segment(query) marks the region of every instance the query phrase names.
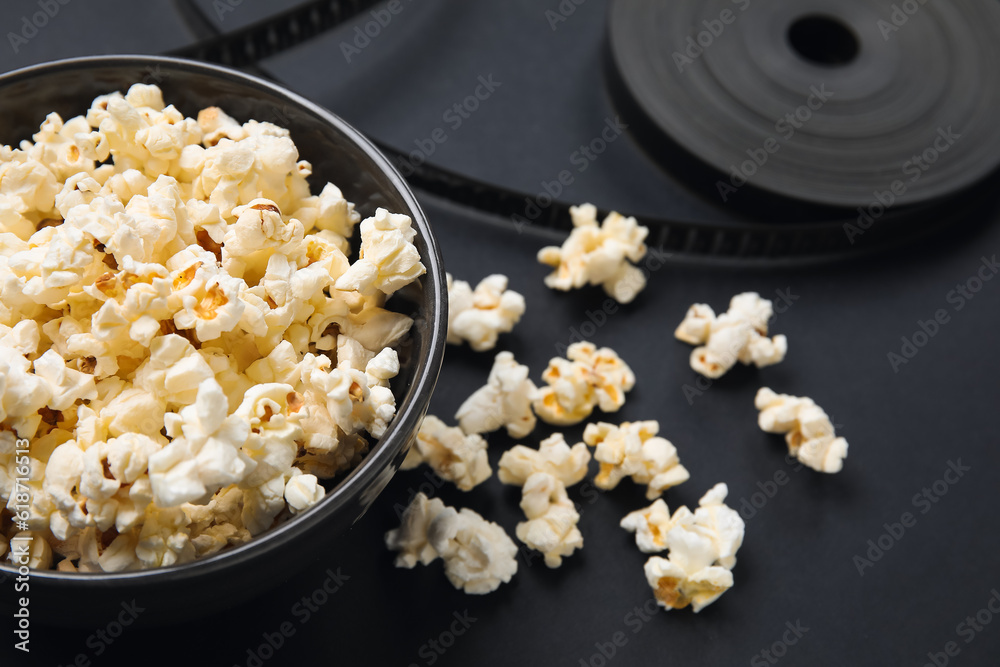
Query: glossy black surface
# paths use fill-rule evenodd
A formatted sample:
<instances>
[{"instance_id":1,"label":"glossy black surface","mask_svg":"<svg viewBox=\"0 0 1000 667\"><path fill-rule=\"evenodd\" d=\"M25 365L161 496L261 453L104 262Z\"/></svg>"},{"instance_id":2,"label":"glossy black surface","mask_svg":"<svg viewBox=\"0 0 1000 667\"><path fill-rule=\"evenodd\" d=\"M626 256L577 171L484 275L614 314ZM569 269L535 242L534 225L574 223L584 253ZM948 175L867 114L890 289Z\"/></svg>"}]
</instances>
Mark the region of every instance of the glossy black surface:
<instances>
[{"instance_id":1,"label":"glossy black surface","mask_svg":"<svg viewBox=\"0 0 1000 667\"><path fill-rule=\"evenodd\" d=\"M131 594L153 605L140 622L153 624L176 619L179 613L207 614L239 603L297 570L306 554L319 554L368 509L394 473L425 411L440 368L446 324L446 289L437 245L423 212L401 177L362 135L331 113L269 83L223 68L175 59L131 57L104 57L70 60L24 69L0 77L0 143L13 143L32 134L48 112L57 111L65 118L85 112L96 95L126 88L134 82L157 83L163 90L165 99L190 117L207 106L220 106L236 119L270 121L290 129L302 157L313 164L311 183L315 192L328 181L338 184L364 218L380 207L412 216L418 234L415 242L428 270L427 275L389 300L388 307L412 316L416 320L393 387L397 397L397 414L389 429L360 466L332 487L326 498L313 509L237 548L184 565L150 571L114 574L33 573L31 580L32 612L39 621L80 625L89 623L90 614L101 615L119 608L118 597ZM14 598L3 595L0 605L10 605ZM13 572L9 565L0 565L0 574Z\"/></svg>"}]
</instances>

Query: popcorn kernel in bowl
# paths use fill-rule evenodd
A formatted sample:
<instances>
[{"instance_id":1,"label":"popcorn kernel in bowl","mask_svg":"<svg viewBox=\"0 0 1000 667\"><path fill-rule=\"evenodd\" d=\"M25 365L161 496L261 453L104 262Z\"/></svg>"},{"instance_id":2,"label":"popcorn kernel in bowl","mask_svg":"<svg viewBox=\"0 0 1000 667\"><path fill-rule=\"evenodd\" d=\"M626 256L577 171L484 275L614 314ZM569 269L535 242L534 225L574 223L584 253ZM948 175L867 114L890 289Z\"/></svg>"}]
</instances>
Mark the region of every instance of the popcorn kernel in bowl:
<instances>
[{"instance_id":1,"label":"popcorn kernel in bowl","mask_svg":"<svg viewBox=\"0 0 1000 667\"><path fill-rule=\"evenodd\" d=\"M123 571L182 563L242 542L322 500L326 489L318 482L354 468L368 449L366 437L381 438L396 411L389 382L401 369L395 349L407 335L413 320L385 308L387 297L424 273L409 217L381 209L364 221L333 183L313 196L307 178L311 172L285 128L253 120L241 124L213 106L189 118L164 101L160 88L136 83L125 93L98 96L86 114L65 121L51 113L31 140L0 148L0 500L7 505L0 527L5 542L29 528L38 555L32 566L70 571ZM360 221L360 256L351 264L349 240ZM26 456L30 475L17 470Z\"/></svg>"}]
</instances>

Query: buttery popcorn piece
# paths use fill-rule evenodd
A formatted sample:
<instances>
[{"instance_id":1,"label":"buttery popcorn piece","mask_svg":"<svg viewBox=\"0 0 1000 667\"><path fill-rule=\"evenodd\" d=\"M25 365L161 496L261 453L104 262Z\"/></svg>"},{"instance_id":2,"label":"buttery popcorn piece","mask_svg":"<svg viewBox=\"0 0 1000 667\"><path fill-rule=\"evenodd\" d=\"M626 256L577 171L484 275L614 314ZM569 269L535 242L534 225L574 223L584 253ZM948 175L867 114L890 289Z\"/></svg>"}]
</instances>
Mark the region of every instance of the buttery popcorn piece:
<instances>
[{"instance_id":1,"label":"buttery popcorn piece","mask_svg":"<svg viewBox=\"0 0 1000 667\"><path fill-rule=\"evenodd\" d=\"M644 257L647 251L645 241L649 231L632 217L627 218L616 212L611 212L600 225L597 221L597 208L590 204L584 204L570 209L574 229L561 247L553 246L542 248L538 254L538 262L555 268L554 272L545 278L545 284L550 288L566 291L586 285L602 285L606 293L621 303L630 303L646 285L646 278L642 270L633 265Z\"/></svg>"},{"instance_id":2,"label":"buttery popcorn piece","mask_svg":"<svg viewBox=\"0 0 1000 667\"><path fill-rule=\"evenodd\" d=\"M703 496L696 511L692 513L685 507L680 507L668 521L662 517L667 507L651 507L659 516L657 522L668 530L660 541L670 550L668 558L653 556L645 563L645 574L659 604L666 609L681 609L691 604L695 613L713 602L733 585L732 569L736 562L736 553L743 541L745 525L738 513L724 504L728 490L725 484L717 484ZM634 512L621 522L623 526L645 523L652 527L645 517L636 517Z\"/></svg>"},{"instance_id":3,"label":"buttery popcorn piece","mask_svg":"<svg viewBox=\"0 0 1000 667\"><path fill-rule=\"evenodd\" d=\"M396 561L397 567L412 568L418 562L427 564L440 557L444 560L446 575L453 585L469 594L485 594L496 590L500 584L509 582L517 570L517 547L499 524L489 522L472 510L465 508L460 511L446 506L438 499L429 500L424 494L418 493L406 511L400 527L385 534L388 549L401 552Z\"/></svg>"},{"instance_id":4,"label":"buttery popcorn piece","mask_svg":"<svg viewBox=\"0 0 1000 667\"><path fill-rule=\"evenodd\" d=\"M629 366L610 348L598 348L590 342L577 342L567 348L567 358L553 358L541 377L547 384L538 390L533 402L534 411L545 422L556 425L572 425L584 421L598 405L603 412L615 412L625 404L625 394L635 386L635 376Z\"/></svg>"},{"instance_id":5,"label":"buttery popcorn piece","mask_svg":"<svg viewBox=\"0 0 1000 667\"><path fill-rule=\"evenodd\" d=\"M476 351L492 350L496 345L499 333L511 332L525 311L525 301L522 295L507 288L508 280L506 276L499 274L487 276L473 290L468 282L453 279L451 274L446 274L449 298L449 316L448 343L459 345L465 341Z\"/></svg>"},{"instance_id":6,"label":"buttery popcorn piece","mask_svg":"<svg viewBox=\"0 0 1000 667\"><path fill-rule=\"evenodd\" d=\"M658 497L667 489L686 481L690 475L680 462L675 446L667 440L657 436L659 425L656 420L637 422L626 422L618 426L601 422L587 425L584 432L584 442L595 448L594 457L600 464L600 470L594 480L599 489L612 490L626 477L631 477L634 483L647 485L647 498L652 500Z\"/></svg>"},{"instance_id":7,"label":"buttery popcorn piece","mask_svg":"<svg viewBox=\"0 0 1000 667\"><path fill-rule=\"evenodd\" d=\"M566 487L577 483L585 477L591 456L585 444L579 443L571 448L561 434L557 433L542 442L537 451L518 444L503 454L500 461L500 482L523 486L521 506L528 520L517 525L516 536L528 546L543 553L547 567L554 568L561 566L562 558L583 547L583 538L577 527L579 514L566 492Z\"/></svg>"},{"instance_id":8,"label":"buttery popcorn piece","mask_svg":"<svg viewBox=\"0 0 1000 667\"><path fill-rule=\"evenodd\" d=\"M547 567L556 568L562 564L562 558L571 555L575 550L583 547L583 538L577 526L580 516L573 503L568 497L565 486L562 481L549 473L539 472L531 475L525 483L522 490L522 500L520 505L528 520L517 525L516 536L529 547L542 553Z\"/></svg>"},{"instance_id":9,"label":"buttery popcorn piece","mask_svg":"<svg viewBox=\"0 0 1000 667\"><path fill-rule=\"evenodd\" d=\"M532 411L532 401L536 393L536 387L529 377L529 367L517 363L512 353L505 351L497 354L486 385L475 392L460 406L455 417L465 433L486 433L505 427L511 438L525 437L535 429L536 419Z\"/></svg>"},{"instance_id":10,"label":"buttery popcorn piece","mask_svg":"<svg viewBox=\"0 0 1000 667\"><path fill-rule=\"evenodd\" d=\"M692 369L709 378L720 378L739 361L745 365L752 364L760 368L781 362L787 353L787 339L783 334L768 338L768 321L773 315L772 303L752 291L733 296L728 311L718 316L707 304L695 304L690 307L684 319L675 331L675 338L698 347L692 352L690 360Z\"/></svg>"},{"instance_id":11,"label":"buttery popcorn piece","mask_svg":"<svg viewBox=\"0 0 1000 667\"><path fill-rule=\"evenodd\" d=\"M667 549L666 536L674 523L666 503L662 498L658 498L649 507L629 513L621 520L620 525L623 529L635 534L636 543L641 552L648 553L657 553Z\"/></svg>"},{"instance_id":12,"label":"buttery popcorn piece","mask_svg":"<svg viewBox=\"0 0 1000 667\"><path fill-rule=\"evenodd\" d=\"M531 475L537 472L544 472L552 475L558 479L566 486L574 485L583 479L586 475L591 455L586 445L582 442L570 447L561 433L556 433L541 442L538 451L521 445L516 445L504 453L500 459L498 476L501 483L523 486Z\"/></svg>"},{"instance_id":13,"label":"buttery popcorn piece","mask_svg":"<svg viewBox=\"0 0 1000 667\"><path fill-rule=\"evenodd\" d=\"M403 469L409 469L426 462L440 478L453 482L460 489L467 492L493 475L487 456L487 443L479 434L466 435L459 427L449 427L437 417L429 415L423 419L415 442L402 466Z\"/></svg>"},{"instance_id":14,"label":"buttery popcorn piece","mask_svg":"<svg viewBox=\"0 0 1000 667\"><path fill-rule=\"evenodd\" d=\"M755 398L755 405L760 412L758 422L761 429L769 433L785 433L789 452L805 465L819 472L834 473L840 472L848 452L848 442L842 437L836 437L833 424L827 414L811 398L777 394L765 386L759 390Z\"/></svg>"}]
</instances>

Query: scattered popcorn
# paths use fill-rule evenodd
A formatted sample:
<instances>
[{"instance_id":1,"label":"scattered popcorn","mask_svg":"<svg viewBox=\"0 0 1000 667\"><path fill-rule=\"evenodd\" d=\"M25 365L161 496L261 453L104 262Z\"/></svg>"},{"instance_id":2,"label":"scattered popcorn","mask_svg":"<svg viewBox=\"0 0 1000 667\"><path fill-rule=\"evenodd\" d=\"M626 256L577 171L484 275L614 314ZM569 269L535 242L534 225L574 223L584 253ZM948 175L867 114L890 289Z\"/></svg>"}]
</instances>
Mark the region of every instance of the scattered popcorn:
<instances>
[{"instance_id":1,"label":"scattered popcorn","mask_svg":"<svg viewBox=\"0 0 1000 667\"><path fill-rule=\"evenodd\" d=\"M399 552L395 562L395 567L411 569L418 563L426 565L437 559L439 555L429 542L428 532L431 522L446 509L443 501L437 498L429 499L424 493L418 493L405 511L400 527L388 532L385 537L387 546L390 550Z\"/></svg>"},{"instance_id":2,"label":"scattered popcorn","mask_svg":"<svg viewBox=\"0 0 1000 667\"><path fill-rule=\"evenodd\" d=\"M695 614L716 600L727 590L733 587L733 576L731 571L719 566L704 567L690 573L675 562L658 556L651 556L645 564L644 570L647 581L653 591L658 604L665 609L681 609L691 605Z\"/></svg>"},{"instance_id":3,"label":"scattered popcorn","mask_svg":"<svg viewBox=\"0 0 1000 667\"><path fill-rule=\"evenodd\" d=\"M631 390L635 383L635 377L629 366L610 348L598 348L588 341L571 344L567 351L567 359L553 358L541 377L548 385L538 389L533 402L534 411L545 422L556 425L572 425L584 421L598 405L603 412L617 412L625 403L625 393Z\"/></svg>"},{"instance_id":4,"label":"scattered popcorn","mask_svg":"<svg viewBox=\"0 0 1000 667\"><path fill-rule=\"evenodd\" d=\"M501 483L523 486L531 475L537 472L543 472L553 475L566 486L571 486L581 481L586 475L591 457L590 451L584 443L578 443L572 447L567 444L562 434L556 433L541 442L539 449L535 450L518 444L505 452L500 459L498 476Z\"/></svg>"},{"instance_id":5,"label":"scattered popcorn","mask_svg":"<svg viewBox=\"0 0 1000 667\"><path fill-rule=\"evenodd\" d=\"M411 448L401 468L405 470L413 468L422 463L427 463L440 478L453 482L460 490L469 491L493 475L487 456L487 443L479 434L466 435L460 427L449 427L437 417L429 415L423 419L414 444Z\"/></svg>"},{"instance_id":6,"label":"scattered popcorn","mask_svg":"<svg viewBox=\"0 0 1000 667\"><path fill-rule=\"evenodd\" d=\"M352 266L349 240L361 217L333 183L310 194L311 164L302 160L288 130L252 119L242 124L214 106L189 119L164 101L159 87L137 83L127 91L98 96L85 114L66 120L50 113L30 141L0 148L0 508L16 506L15 438L26 438L30 452L28 528L34 540L32 566L70 572L117 572L183 563L241 543L324 499L324 481L357 466L369 449L368 437L381 438L397 411L392 380L401 372L398 351L414 321L385 307L387 298L424 274L411 218L381 209L361 224L361 253ZM468 469L437 461L472 485L490 474L484 451L463 436ZM0 514L1 556L15 531L10 511Z\"/></svg>"},{"instance_id":7,"label":"scattered popcorn","mask_svg":"<svg viewBox=\"0 0 1000 667\"><path fill-rule=\"evenodd\" d=\"M624 477L631 477L634 483L647 485L647 498L652 500L658 497L667 489L686 481L690 475L680 462L675 446L667 440L657 436L659 425L656 420L637 422L626 422L618 426L602 422L587 424L584 433L584 442L595 448L594 457L600 464L600 470L594 480L599 489L610 490L615 488Z\"/></svg>"},{"instance_id":8,"label":"scattered popcorn","mask_svg":"<svg viewBox=\"0 0 1000 667\"><path fill-rule=\"evenodd\" d=\"M405 512L400 527L386 533L386 545L390 550L400 552L396 560L396 567L412 568L419 562L426 565L440 557L445 561L445 573L453 585L469 594L485 594L496 590L500 584L509 582L517 570L517 547L501 527L495 523L488 522L471 509L456 510L446 506L438 499L429 499L419 492Z\"/></svg>"},{"instance_id":9,"label":"scattered popcorn","mask_svg":"<svg viewBox=\"0 0 1000 667\"><path fill-rule=\"evenodd\" d=\"M531 475L524 484L520 506L529 520L519 523L516 528L516 536L529 547L542 553L547 567L556 568L562 564L562 558L571 555L575 550L583 547L583 538L577 526L580 516L573 503L568 497L565 486L562 481L549 473L539 472Z\"/></svg>"},{"instance_id":10,"label":"scattered popcorn","mask_svg":"<svg viewBox=\"0 0 1000 667\"><path fill-rule=\"evenodd\" d=\"M681 609L691 604L695 613L713 602L734 584L731 569L737 564L735 555L743 541L745 525L738 513L723 503L729 489L721 482L708 491L700 500L698 509L694 513L682 506L668 520L666 504L660 507L656 503L646 510L628 515L622 522L622 527L637 526L641 532L646 527L666 530L666 534L660 533L649 546L663 545L670 550L668 559L653 555L645 564L645 574L659 604L666 609ZM640 544L642 551L651 552ZM642 533L637 532L637 544Z\"/></svg>"},{"instance_id":11,"label":"scattered popcorn","mask_svg":"<svg viewBox=\"0 0 1000 667\"><path fill-rule=\"evenodd\" d=\"M621 527L631 533L635 533L636 544L643 553L657 553L667 549L666 536L674 524L667 505L662 498L658 498L649 507L629 513L620 522Z\"/></svg>"},{"instance_id":12,"label":"scattered popcorn","mask_svg":"<svg viewBox=\"0 0 1000 667\"><path fill-rule=\"evenodd\" d=\"M543 553L548 568L561 566L562 558L583 547L583 539L577 527L579 514L566 492L566 487L577 483L585 477L591 456L585 444L579 443L571 448L561 434L557 433L542 442L538 450L533 450L522 445L516 445L501 456L499 477L501 482L523 486L521 506L528 520L517 525L516 536L528 546Z\"/></svg>"},{"instance_id":13,"label":"scattered popcorn","mask_svg":"<svg viewBox=\"0 0 1000 667\"><path fill-rule=\"evenodd\" d=\"M466 340L474 350L481 351L493 349L500 333L510 332L525 312L525 301L522 295L507 288L508 280L506 276L498 274L487 276L473 290L468 282L453 279L451 274L446 274L449 298L449 316L448 343L459 345Z\"/></svg>"},{"instance_id":14,"label":"scattered popcorn","mask_svg":"<svg viewBox=\"0 0 1000 667\"><path fill-rule=\"evenodd\" d=\"M528 367L517 363L512 353L505 351L497 354L486 385L475 392L460 406L455 417L465 433L486 433L505 427L511 438L522 438L531 433L536 426L536 418L532 411L532 401L537 391L534 383L530 380Z\"/></svg>"},{"instance_id":15,"label":"scattered popcorn","mask_svg":"<svg viewBox=\"0 0 1000 667\"><path fill-rule=\"evenodd\" d=\"M848 442L842 437L836 437L833 424L825 411L808 398L775 393L771 389L764 387L759 390L755 399L755 405L760 412L758 422L761 429L769 433L785 433L790 454L807 466L819 472L834 473L840 472L848 452Z\"/></svg>"},{"instance_id":16,"label":"scattered popcorn","mask_svg":"<svg viewBox=\"0 0 1000 667\"><path fill-rule=\"evenodd\" d=\"M630 303L646 285L646 279L641 269L633 265L645 256L647 249L644 242L649 232L648 228L639 225L633 217L625 217L615 212L610 213L600 225L597 221L597 208L590 203L570 208L574 228L561 247L553 246L542 248L538 254L538 262L555 268L554 272L545 278L545 284L550 288L566 291L586 285L602 285L606 293L621 303Z\"/></svg>"},{"instance_id":17,"label":"scattered popcorn","mask_svg":"<svg viewBox=\"0 0 1000 667\"><path fill-rule=\"evenodd\" d=\"M733 296L728 311L717 317L711 307L705 304L695 304L690 307L684 319L675 332L675 338L698 347L692 352L690 360L692 369L708 378L719 378L735 365L737 361L747 365L752 364L759 368L779 363L784 359L787 351L787 339L783 334L768 339L768 321L773 315L772 303L752 291Z\"/></svg>"}]
</instances>

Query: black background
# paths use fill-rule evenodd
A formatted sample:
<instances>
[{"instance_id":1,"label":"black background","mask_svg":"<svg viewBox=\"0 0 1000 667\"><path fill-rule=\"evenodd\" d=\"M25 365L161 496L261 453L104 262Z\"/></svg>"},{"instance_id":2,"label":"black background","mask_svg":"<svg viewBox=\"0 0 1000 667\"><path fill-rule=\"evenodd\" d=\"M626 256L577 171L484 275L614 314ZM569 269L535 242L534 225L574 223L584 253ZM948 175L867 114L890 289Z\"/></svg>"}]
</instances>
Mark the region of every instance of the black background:
<instances>
[{"instance_id":1,"label":"black background","mask_svg":"<svg viewBox=\"0 0 1000 667\"><path fill-rule=\"evenodd\" d=\"M969 638L956 628L1000 590L1000 521L996 514L998 280L990 280L959 310L948 295L1000 252L996 210L989 210L920 243L833 262L739 263L672 257L650 275L649 286L635 302L601 318L606 296L597 288L566 294L545 289L535 251L561 238L418 192L454 276L471 281L501 271L528 300L526 318L499 343L531 368L536 382L551 355L591 318L605 322L589 338L617 350L639 377L623 409L607 421L658 419L692 477L664 497L671 508L692 504L717 481L729 484L729 504L737 508L782 470L790 479L750 518L734 572L735 587L701 614L673 610L640 622L634 612L651 598L641 570L646 557L617 523L625 513L649 503L628 480L610 494L575 486L569 493L580 505L585 546L556 571L522 556L513 582L486 597L467 596L448 585L439 563L409 571L395 569L381 536L398 523L395 511L423 484L450 504L470 507L514 533L520 492L492 478L469 494L435 484L426 468L398 474L367 516L324 559L246 586L268 589L252 602L217 616L154 629L130 628L98 656L91 635L111 622L79 609L83 630L33 627L30 661L12 651L9 633L2 641L2 664L64 665L83 653L95 665L248 665L248 656L287 621L295 632L265 664L485 665L603 665L598 645L625 638L608 664L721 665L769 664L753 658L782 639L788 622L809 628L778 662L786 665L922 665L953 640L961 651L949 665L994 665L1000 663L1000 618ZM588 0L553 31L545 15L557 1L461 2L402 0L403 11L349 64L339 46L372 17L364 11L357 20L264 62L263 71L332 110L381 141L404 151L442 126L449 135L430 161L532 195L567 167L573 150L599 134L606 118L614 115L602 73L606 2ZM71 0L17 55L0 39L0 70L72 55L168 51L208 36L206 25L233 31L290 4L245 0L219 19L211 2L200 2L208 22L196 23L184 3ZM671 337L687 306L698 300L723 311L732 295L749 289L780 302L779 292L794 297L772 326L790 339L786 362L761 370L738 367L698 395L684 394L699 378L688 366L689 347ZM727 218L729 213L686 193L625 135L576 179L561 197L639 215ZM752 396L762 386L813 398L827 410L852 447L842 473L828 477L786 463L783 440L758 431ZM485 382L493 355L450 346L431 410L448 422L466 395ZM441 120L444 111L474 91L477 77L492 74L503 86L454 131ZM894 371L886 357L943 308L950 319L911 360ZM906 511L917 521L861 576L855 560ZM337 569L350 579L306 623L293 607ZM933 505L915 505L914 498L958 462L971 468ZM37 4L18 1L0 7L0 34L16 29ZM441 654L429 642L448 632L457 613L476 620ZM493 466L512 441L495 433L488 438ZM523 443L534 445L553 430L543 425ZM579 441L582 426L565 431L570 443Z\"/></svg>"}]
</instances>

